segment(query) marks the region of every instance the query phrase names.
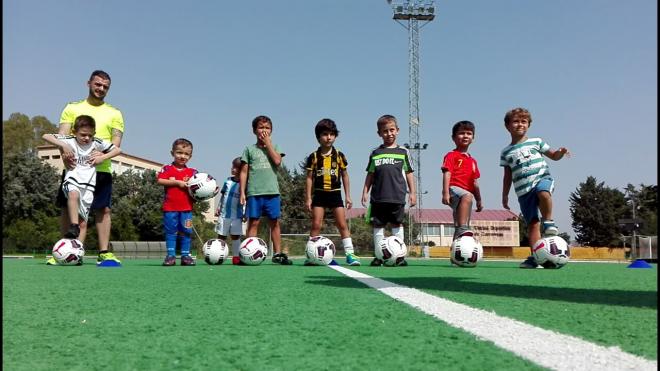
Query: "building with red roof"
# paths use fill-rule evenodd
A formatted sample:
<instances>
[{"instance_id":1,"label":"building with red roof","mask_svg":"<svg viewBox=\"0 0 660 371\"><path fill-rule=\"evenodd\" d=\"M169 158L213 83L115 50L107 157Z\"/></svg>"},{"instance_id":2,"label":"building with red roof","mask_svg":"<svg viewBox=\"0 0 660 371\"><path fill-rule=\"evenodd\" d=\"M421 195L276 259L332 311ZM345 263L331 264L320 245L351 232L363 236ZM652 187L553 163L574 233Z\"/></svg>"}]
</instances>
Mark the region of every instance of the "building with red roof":
<instances>
[{"instance_id":1,"label":"building with red roof","mask_svg":"<svg viewBox=\"0 0 660 371\"><path fill-rule=\"evenodd\" d=\"M476 236L483 246L502 247L515 247L520 246L519 224L517 215L509 210L501 209L485 209L480 212L472 211L470 224ZM425 240L433 243L437 246L451 246L454 230L452 211L449 207L445 209L422 209L419 216L416 209L409 210L413 223L420 223L425 236ZM364 217L366 209L362 208L353 208L345 211L347 219Z\"/></svg>"}]
</instances>

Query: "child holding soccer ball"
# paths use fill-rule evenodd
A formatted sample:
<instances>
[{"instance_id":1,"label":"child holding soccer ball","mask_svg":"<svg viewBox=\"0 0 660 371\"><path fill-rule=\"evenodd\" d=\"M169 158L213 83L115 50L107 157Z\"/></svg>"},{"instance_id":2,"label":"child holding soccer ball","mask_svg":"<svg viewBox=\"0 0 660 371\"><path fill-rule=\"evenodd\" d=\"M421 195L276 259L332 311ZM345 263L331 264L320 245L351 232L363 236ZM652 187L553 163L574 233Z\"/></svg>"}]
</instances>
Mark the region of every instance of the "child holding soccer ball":
<instances>
[{"instance_id":1,"label":"child holding soccer ball","mask_svg":"<svg viewBox=\"0 0 660 371\"><path fill-rule=\"evenodd\" d=\"M181 254L181 266L194 266L195 262L190 255L192 228L192 218L193 200L188 191L188 181L197 173L196 169L186 166L192 156L193 145L188 139L180 138L173 141L171 153L174 162L163 167L157 177L157 183L165 187L165 195L162 208L163 212L163 222L167 252L163 266L176 266L176 252L177 238L180 242Z\"/></svg>"},{"instance_id":2,"label":"child holding soccer ball","mask_svg":"<svg viewBox=\"0 0 660 371\"><path fill-rule=\"evenodd\" d=\"M453 211L454 227L454 240L462 236L473 236L474 232L470 230L469 225L473 200L476 200L476 211L480 212L483 208L478 181L480 174L476 160L468 153L468 149L474 138L475 130L474 124L469 121L459 121L452 127L452 138L456 146L454 150L445 155L442 166L443 180L442 203L451 207Z\"/></svg>"},{"instance_id":3,"label":"child holding soccer ball","mask_svg":"<svg viewBox=\"0 0 660 371\"><path fill-rule=\"evenodd\" d=\"M232 265L240 265L239 251L241 242L239 238L243 234L242 230L243 216L243 208L240 202L240 181L239 176L242 164L239 156L232 161L231 176L226 179L220 191L221 195L215 214L218 218L215 229L217 233L217 238L226 242L228 234L232 241Z\"/></svg>"},{"instance_id":4,"label":"child holding soccer ball","mask_svg":"<svg viewBox=\"0 0 660 371\"><path fill-rule=\"evenodd\" d=\"M307 173L305 199L307 209L312 213L312 223L310 233L310 239L319 235L326 207L331 209L334 215L337 228L341 236L347 264L351 266L360 266L359 258L355 255L350 232L346 221L344 204L341 193L342 180L346 199L346 208L350 209L352 205L350 194L349 176L347 170L347 160L343 153L335 148L334 144L339 132L334 121L326 118L319 121L315 128L316 138L320 145L317 150L308 156L305 167Z\"/></svg>"},{"instance_id":5,"label":"child holding soccer ball","mask_svg":"<svg viewBox=\"0 0 660 371\"><path fill-rule=\"evenodd\" d=\"M548 166L543 155L555 161L561 160L565 156L571 156L567 148L561 147L556 150L551 149L549 145L540 138L528 138L527 134L532 121L530 112L523 108L514 108L506 113L504 120L505 126L511 136L511 143L501 151L500 166L504 167L502 202L503 207L508 210L508 196L512 183L520 205L521 211L528 227L528 238L531 247L543 236L554 236L558 234L558 229L552 219L552 200L551 195L554 188L554 180L550 174ZM520 268L536 268L538 264L532 255L520 264ZM539 210L542 218L539 221Z\"/></svg>"}]
</instances>

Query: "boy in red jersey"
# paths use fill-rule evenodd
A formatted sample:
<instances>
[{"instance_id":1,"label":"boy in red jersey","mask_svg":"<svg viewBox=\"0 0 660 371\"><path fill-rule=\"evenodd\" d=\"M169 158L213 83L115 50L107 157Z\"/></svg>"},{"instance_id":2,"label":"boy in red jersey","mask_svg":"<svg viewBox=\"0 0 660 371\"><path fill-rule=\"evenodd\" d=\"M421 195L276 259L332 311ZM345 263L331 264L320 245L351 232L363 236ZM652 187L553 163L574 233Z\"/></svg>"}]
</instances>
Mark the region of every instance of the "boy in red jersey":
<instances>
[{"instance_id":1,"label":"boy in red jersey","mask_svg":"<svg viewBox=\"0 0 660 371\"><path fill-rule=\"evenodd\" d=\"M455 228L453 238L456 239L462 236L470 236L474 234L470 229L469 225L473 199L476 200L476 211L480 212L483 208L478 181L480 174L476 161L467 151L474 138L475 126L471 121L459 121L452 127L452 139L456 145L455 149L445 155L442 166L443 182L442 203L451 206L453 211L454 227Z\"/></svg>"},{"instance_id":2,"label":"boy in red jersey","mask_svg":"<svg viewBox=\"0 0 660 371\"><path fill-rule=\"evenodd\" d=\"M165 187L165 192L163 204L163 221L167 254L162 266L174 266L176 262L175 254L177 239L180 236L181 260L181 266L193 266L195 262L190 255L192 227L192 218L193 200L188 191L187 182L198 170L186 166L192 156L193 146L189 140L182 138L174 140L171 153L174 159L173 164L163 166L157 178L157 182Z\"/></svg>"}]
</instances>

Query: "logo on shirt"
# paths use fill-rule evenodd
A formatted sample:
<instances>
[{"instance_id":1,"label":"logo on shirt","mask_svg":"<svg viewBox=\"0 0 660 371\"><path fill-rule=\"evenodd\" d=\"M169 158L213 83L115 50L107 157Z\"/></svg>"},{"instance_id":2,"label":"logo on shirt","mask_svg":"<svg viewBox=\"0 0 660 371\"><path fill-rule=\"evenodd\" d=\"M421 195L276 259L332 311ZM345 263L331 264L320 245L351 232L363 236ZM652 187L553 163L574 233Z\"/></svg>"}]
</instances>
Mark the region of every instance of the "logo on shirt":
<instances>
[{"instance_id":1,"label":"logo on shirt","mask_svg":"<svg viewBox=\"0 0 660 371\"><path fill-rule=\"evenodd\" d=\"M402 163L402 161L401 160L397 160L393 158L381 158L383 159L378 159L374 160L374 162L375 166L388 165L396 165Z\"/></svg>"}]
</instances>

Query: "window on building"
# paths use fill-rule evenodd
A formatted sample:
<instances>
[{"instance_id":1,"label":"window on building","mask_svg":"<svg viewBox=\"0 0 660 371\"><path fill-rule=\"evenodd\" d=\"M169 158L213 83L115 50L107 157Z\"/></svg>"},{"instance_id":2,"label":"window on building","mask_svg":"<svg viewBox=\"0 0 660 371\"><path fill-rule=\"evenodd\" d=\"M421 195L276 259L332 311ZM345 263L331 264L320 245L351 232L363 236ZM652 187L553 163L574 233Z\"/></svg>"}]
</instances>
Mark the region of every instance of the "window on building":
<instances>
[{"instance_id":1,"label":"window on building","mask_svg":"<svg viewBox=\"0 0 660 371\"><path fill-rule=\"evenodd\" d=\"M443 236L453 236L455 230L453 225L444 225L443 230Z\"/></svg>"},{"instance_id":2,"label":"window on building","mask_svg":"<svg viewBox=\"0 0 660 371\"><path fill-rule=\"evenodd\" d=\"M424 230L425 228L424 234L430 236L440 236L440 224L426 224Z\"/></svg>"},{"instance_id":3,"label":"window on building","mask_svg":"<svg viewBox=\"0 0 660 371\"><path fill-rule=\"evenodd\" d=\"M60 159L60 155L54 155L50 157L53 159Z\"/></svg>"}]
</instances>

